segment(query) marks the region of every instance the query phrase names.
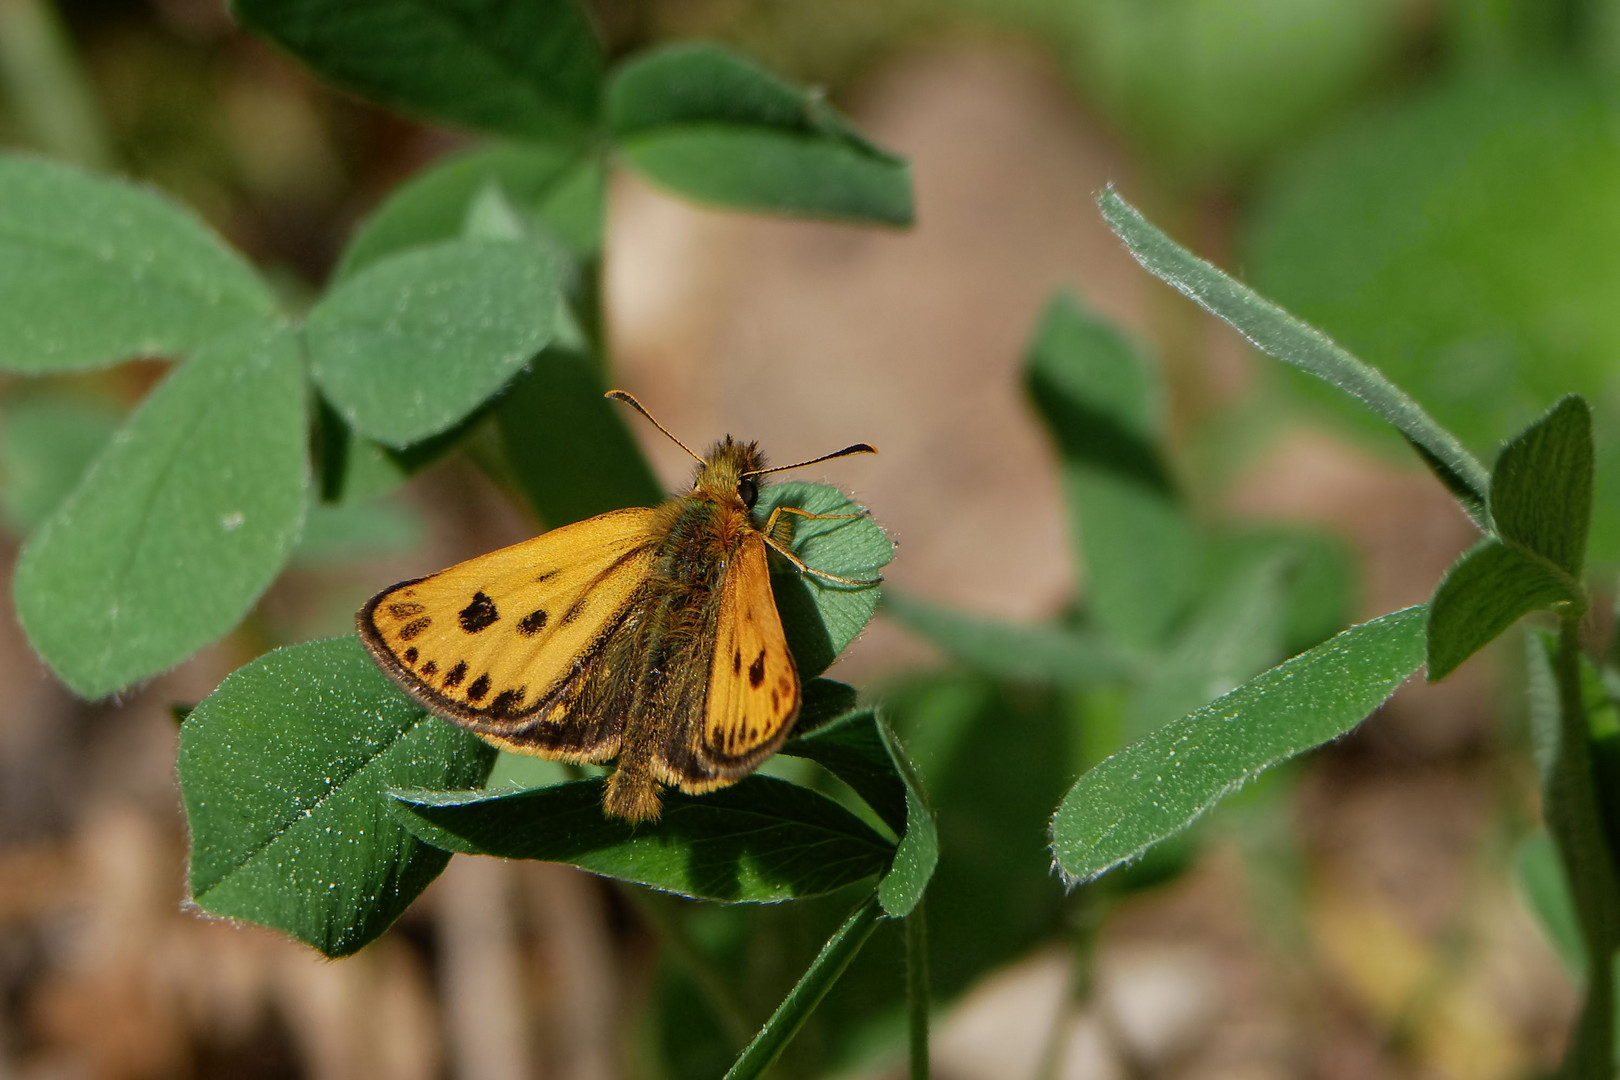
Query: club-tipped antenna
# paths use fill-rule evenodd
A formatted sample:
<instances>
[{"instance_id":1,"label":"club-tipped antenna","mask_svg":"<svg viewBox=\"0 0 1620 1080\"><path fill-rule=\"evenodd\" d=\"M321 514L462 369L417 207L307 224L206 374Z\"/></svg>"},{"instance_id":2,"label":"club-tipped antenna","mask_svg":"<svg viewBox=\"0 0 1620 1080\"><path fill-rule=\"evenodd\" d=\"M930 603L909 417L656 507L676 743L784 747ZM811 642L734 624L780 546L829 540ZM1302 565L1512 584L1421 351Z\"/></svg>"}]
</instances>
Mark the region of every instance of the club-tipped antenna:
<instances>
[{"instance_id":1,"label":"club-tipped antenna","mask_svg":"<svg viewBox=\"0 0 1620 1080\"><path fill-rule=\"evenodd\" d=\"M876 448L866 443L858 443L834 452L812 459L793 464L751 471L742 475L753 476L795 469L842 457L860 454L874 454L878 453Z\"/></svg>"},{"instance_id":2,"label":"club-tipped antenna","mask_svg":"<svg viewBox=\"0 0 1620 1080\"><path fill-rule=\"evenodd\" d=\"M667 437L701 464L705 463L705 459L698 455L677 438L654 417L635 397L626 391L615 389L607 392L604 397L620 401L629 405L642 415Z\"/></svg>"}]
</instances>

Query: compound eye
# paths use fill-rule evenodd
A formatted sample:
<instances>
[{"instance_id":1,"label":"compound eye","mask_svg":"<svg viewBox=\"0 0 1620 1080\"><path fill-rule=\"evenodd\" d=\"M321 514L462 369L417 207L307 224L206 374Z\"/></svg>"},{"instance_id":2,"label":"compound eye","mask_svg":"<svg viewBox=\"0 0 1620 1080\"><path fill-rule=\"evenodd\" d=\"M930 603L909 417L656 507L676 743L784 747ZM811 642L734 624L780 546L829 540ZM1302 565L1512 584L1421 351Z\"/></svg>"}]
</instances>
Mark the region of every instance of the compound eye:
<instances>
[{"instance_id":1,"label":"compound eye","mask_svg":"<svg viewBox=\"0 0 1620 1080\"><path fill-rule=\"evenodd\" d=\"M737 493L748 509L753 509L758 497L758 490L756 482L746 477L738 482Z\"/></svg>"}]
</instances>

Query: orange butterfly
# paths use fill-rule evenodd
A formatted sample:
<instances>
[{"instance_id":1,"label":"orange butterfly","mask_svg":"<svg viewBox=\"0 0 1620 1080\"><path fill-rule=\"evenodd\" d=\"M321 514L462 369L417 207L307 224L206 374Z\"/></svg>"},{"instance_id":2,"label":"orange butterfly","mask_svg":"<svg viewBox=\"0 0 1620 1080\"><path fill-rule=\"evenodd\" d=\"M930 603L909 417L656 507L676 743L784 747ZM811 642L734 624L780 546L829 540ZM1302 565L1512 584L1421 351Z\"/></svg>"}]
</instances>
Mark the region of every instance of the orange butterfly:
<instances>
[{"instance_id":1,"label":"orange butterfly","mask_svg":"<svg viewBox=\"0 0 1620 1080\"><path fill-rule=\"evenodd\" d=\"M801 686L772 594L766 550L774 549L802 572L847 586L874 586L807 567L790 549L794 518L847 518L778 505L761 527L751 516L764 474L876 450L864 442L796 465L767 469L757 445L724 438L703 458L678 441L627 392L606 395L631 405L700 463L692 489L653 508L629 508L600 515L385 590L366 603L356 616L360 638L383 671L430 712L469 729L501 749L577 763L617 760L603 799L605 813L635 822L659 816L661 783L699 794L737 781L781 746L799 712Z\"/></svg>"}]
</instances>

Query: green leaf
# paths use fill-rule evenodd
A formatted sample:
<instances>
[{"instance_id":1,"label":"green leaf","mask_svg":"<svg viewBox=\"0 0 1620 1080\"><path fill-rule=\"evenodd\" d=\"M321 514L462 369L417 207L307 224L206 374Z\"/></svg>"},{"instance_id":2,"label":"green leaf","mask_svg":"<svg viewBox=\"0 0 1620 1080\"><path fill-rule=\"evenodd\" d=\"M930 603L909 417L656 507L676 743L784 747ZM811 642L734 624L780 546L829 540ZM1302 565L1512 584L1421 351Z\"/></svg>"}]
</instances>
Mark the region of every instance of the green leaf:
<instances>
[{"instance_id":1,"label":"green leaf","mask_svg":"<svg viewBox=\"0 0 1620 1080\"><path fill-rule=\"evenodd\" d=\"M1580 578L1592 505L1593 461L1590 409L1580 397L1568 396L1508 444L1499 456L1491 481L1490 512L1500 540L1484 540L1464 554L1442 580L1430 605L1428 680L1440 680L1527 613L1563 603L1585 604Z\"/></svg>"},{"instance_id":2,"label":"green leaf","mask_svg":"<svg viewBox=\"0 0 1620 1080\"><path fill-rule=\"evenodd\" d=\"M1068 884L1092 880L1181 830L1224 797L1271 766L1347 733L1384 701L1422 662L1425 608L1418 605L1350 629L1264 673L1181 720L1168 724L1088 771L1070 790L1052 819L1052 847L1061 873Z\"/></svg>"},{"instance_id":3,"label":"green leaf","mask_svg":"<svg viewBox=\"0 0 1620 1080\"><path fill-rule=\"evenodd\" d=\"M1147 5L1131 0L1013 4L1000 0L958 0L970 9L996 19L1026 22L1081 92L1087 108L1097 110L1108 129L1149 159L1154 174L1172 178L1181 190L1218 190L1245 181L1256 165L1295 143L1301 133L1334 127L1333 118L1344 101L1390 68L1404 40L1399 6L1355 0L1171 0Z\"/></svg>"},{"instance_id":4,"label":"green leaf","mask_svg":"<svg viewBox=\"0 0 1620 1080\"><path fill-rule=\"evenodd\" d=\"M831 937L801 978L726 1074L724 1080L751 1080L762 1075L778 1058L811 1013L843 973L877 925L879 916L876 898L870 898L863 903Z\"/></svg>"},{"instance_id":5,"label":"green leaf","mask_svg":"<svg viewBox=\"0 0 1620 1080\"><path fill-rule=\"evenodd\" d=\"M1513 439L1502 451L1492 472L1490 497L1491 516L1501 539L1531 555L1548 561L1578 581L1582 570L1593 501L1593 452L1590 406L1577 395L1563 397L1547 414Z\"/></svg>"},{"instance_id":6,"label":"green leaf","mask_svg":"<svg viewBox=\"0 0 1620 1080\"><path fill-rule=\"evenodd\" d=\"M381 934L444 867L448 855L413 838L392 819L387 789L400 786L464 787L482 782L495 753L474 736L422 712L382 675L356 639L349 637L277 649L233 673L192 712L180 730L179 779L191 835L190 886L195 903L208 912L276 927L333 957L352 953Z\"/></svg>"},{"instance_id":7,"label":"green leaf","mask_svg":"<svg viewBox=\"0 0 1620 1080\"><path fill-rule=\"evenodd\" d=\"M358 434L329 402L318 398L314 440L314 456L319 477L321 500L330 503L358 503L381 496L398 489L414 474L443 458L477 431L488 412L483 408L476 409L450 429L398 449L382 445Z\"/></svg>"},{"instance_id":8,"label":"green leaf","mask_svg":"<svg viewBox=\"0 0 1620 1080\"><path fill-rule=\"evenodd\" d=\"M1357 556L1348 541L1337 533L1313 528L1272 524L1257 527L1249 524L1237 529L1220 530L1205 547L1205 575L1212 583L1227 580L1258 557L1269 554L1283 558L1288 564L1285 606L1284 655L1298 654L1327 639L1346 625L1357 606L1360 587Z\"/></svg>"},{"instance_id":9,"label":"green leaf","mask_svg":"<svg viewBox=\"0 0 1620 1080\"><path fill-rule=\"evenodd\" d=\"M1367 365L1322 334L1175 243L1109 187L1098 201L1105 219L1143 267L1239 331L1255 347L1277 359L1297 367L1355 397L1414 444L1471 515L1484 527L1488 479L1484 469L1451 433L1439 425L1420 406L1375 369Z\"/></svg>"},{"instance_id":10,"label":"green leaf","mask_svg":"<svg viewBox=\"0 0 1620 1080\"><path fill-rule=\"evenodd\" d=\"M1017 624L973 616L890 590L884 593L882 610L909 630L972 667L996 677L1016 681L1085 689L1122 682L1130 675L1131 665L1106 640L1062 626L1047 624Z\"/></svg>"},{"instance_id":11,"label":"green leaf","mask_svg":"<svg viewBox=\"0 0 1620 1080\"><path fill-rule=\"evenodd\" d=\"M1514 861L1515 876L1529 908L1567 971L1578 978L1584 976L1586 961L1578 919L1555 844L1545 830L1537 830L1525 838L1518 847Z\"/></svg>"},{"instance_id":12,"label":"green leaf","mask_svg":"<svg viewBox=\"0 0 1620 1080\"><path fill-rule=\"evenodd\" d=\"M275 301L255 273L192 214L151 190L99 177L59 164L13 155L0 155L0 369L28 373L99 367L135 356L177 356L244 324L258 323L275 313Z\"/></svg>"},{"instance_id":13,"label":"green leaf","mask_svg":"<svg viewBox=\"0 0 1620 1080\"><path fill-rule=\"evenodd\" d=\"M893 731L880 715L875 722L895 771L903 783L906 803L906 828L897 847L889 870L879 882L878 897L886 915L892 918L906 918L918 909L938 862L939 850L937 827L924 793L921 779Z\"/></svg>"},{"instance_id":14,"label":"green leaf","mask_svg":"<svg viewBox=\"0 0 1620 1080\"><path fill-rule=\"evenodd\" d=\"M558 147L533 143L520 146L489 146L453 155L428 167L397 188L357 227L340 259L333 279L345 280L384 257L414 248L462 237L468 212L476 196L493 183L515 203L572 243L584 243L589 252L599 246L599 228L579 227L572 205L579 198L579 185L602 181L600 167Z\"/></svg>"},{"instance_id":15,"label":"green leaf","mask_svg":"<svg viewBox=\"0 0 1620 1080\"><path fill-rule=\"evenodd\" d=\"M1132 696L1126 710L1125 730L1127 738L1137 739L1228 692L1274 662L1281 653L1284 617L1285 576L1291 561L1286 555L1260 555L1241 567L1197 609Z\"/></svg>"},{"instance_id":16,"label":"green leaf","mask_svg":"<svg viewBox=\"0 0 1620 1080\"><path fill-rule=\"evenodd\" d=\"M73 489L96 456L102 451L119 424L119 414L107 403L56 396L32 396L7 402L0 416L0 511L11 528L21 535L39 526Z\"/></svg>"},{"instance_id":17,"label":"green leaf","mask_svg":"<svg viewBox=\"0 0 1620 1080\"><path fill-rule=\"evenodd\" d=\"M792 506L815 514L858 515L834 520L796 519L792 550L809 567L853 580L874 580L893 557L894 545L864 510L834 487L803 482L790 482L763 488L753 517L762 524L776 506ZM880 593L879 586L847 586L804 574L773 556L772 589L801 678L807 679L824 671L865 626L876 610Z\"/></svg>"},{"instance_id":18,"label":"green leaf","mask_svg":"<svg viewBox=\"0 0 1620 1080\"><path fill-rule=\"evenodd\" d=\"M403 447L451 428L485 402L552 338L559 301L556 269L536 250L524 243L455 240L390 256L337 286L309 313L305 329L313 378L327 398L359 433L391 446Z\"/></svg>"},{"instance_id":19,"label":"green leaf","mask_svg":"<svg viewBox=\"0 0 1620 1080\"><path fill-rule=\"evenodd\" d=\"M815 761L849 785L900 838L889 870L879 884L879 900L888 917L905 917L919 904L939 858L937 830L919 775L891 728L874 709L863 709L797 736L784 745L780 753Z\"/></svg>"},{"instance_id":20,"label":"green leaf","mask_svg":"<svg viewBox=\"0 0 1620 1080\"><path fill-rule=\"evenodd\" d=\"M373 558L406 555L418 549L426 538L428 527L424 515L415 505L398 499L336 504L318 503L311 507L293 554L293 563L306 566Z\"/></svg>"},{"instance_id":21,"label":"green leaf","mask_svg":"<svg viewBox=\"0 0 1620 1080\"><path fill-rule=\"evenodd\" d=\"M631 165L655 182L701 202L741 209L909 226L914 216L908 163L872 144L831 108L819 92L793 86L741 56L709 43L682 43L640 55L615 72L608 91L607 122L614 139Z\"/></svg>"},{"instance_id":22,"label":"green leaf","mask_svg":"<svg viewBox=\"0 0 1620 1080\"><path fill-rule=\"evenodd\" d=\"M624 407L606 399L598 366L578 351L554 346L544 351L513 383L497 407L496 420L515 479L531 505L547 526L556 527L622 507L657 505L667 497L627 427Z\"/></svg>"},{"instance_id":23,"label":"green leaf","mask_svg":"<svg viewBox=\"0 0 1620 1080\"><path fill-rule=\"evenodd\" d=\"M1427 680L1438 682L1526 614L1580 598L1567 579L1549 566L1495 540L1483 540L1465 552L1443 577L1429 605Z\"/></svg>"},{"instance_id":24,"label":"green leaf","mask_svg":"<svg viewBox=\"0 0 1620 1080\"><path fill-rule=\"evenodd\" d=\"M1049 302L1028 350L1026 378L1029 391L1058 446L1077 559L1085 569L1085 593L1090 609L1121 646L1145 652L1157 648L1189 600L1198 573L1198 541L1183 511L1161 446L1160 395L1155 376L1137 350L1112 326L1086 312L1072 296L1061 292Z\"/></svg>"},{"instance_id":25,"label":"green leaf","mask_svg":"<svg viewBox=\"0 0 1620 1080\"><path fill-rule=\"evenodd\" d=\"M447 123L543 142L583 143L596 119L602 74L600 47L587 16L573 0L347 0L339 5L322 0L232 0L236 21L289 50L328 82L375 101Z\"/></svg>"},{"instance_id":26,"label":"green leaf","mask_svg":"<svg viewBox=\"0 0 1620 1080\"><path fill-rule=\"evenodd\" d=\"M898 837L906 831L908 806L905 787L879 731L876 710L863 708L796 734L783 745L779 753L816 762L847 784Z\"/></svg>"},{"instance_id":27,"label":"green leaf","mask_svg":"<svg viewBox=\"0 0 1620 1080\"><path fill-rule=\"evenodd\" d=\"M255 326L213 342L173 369L125 423L71 495L31 537L18 563L14 593L18 614L34 648L70 687L86 697L100 697L167 669L235 626L275 577L291 550L304 515L308 482L304 383L295 333L283 327Z\"/></svg>"},{"instance_id":28,"label":"green leaf","mask_svg":"<svg viewBox=\"0 0 1620 1080\"><path fill-rule=\"evenodd\" d=\"M793 729L793 738L799 737L841 718L856 710L858 695L854 687L832 679L821 677L807 680L802 687L800 712Z\"/></svg>"},{"instance_id":29,"label":"green leaf","mask_svg":"<svg viewBox=\"0 0 1620 1080\"><path fill-rule=\"evenodd\" d=\"M396 790L396 815L417 837L447 851L568 863L601 875L691 897L732 902L767 903L822 894L882 872L893 848L869 827L834 801L806 789L771 777L756 775L701 797L666 791L659 820L635 824L604 816L602 809L603 779L593 779L516 792Z\"/></svg>"}]
</instances>

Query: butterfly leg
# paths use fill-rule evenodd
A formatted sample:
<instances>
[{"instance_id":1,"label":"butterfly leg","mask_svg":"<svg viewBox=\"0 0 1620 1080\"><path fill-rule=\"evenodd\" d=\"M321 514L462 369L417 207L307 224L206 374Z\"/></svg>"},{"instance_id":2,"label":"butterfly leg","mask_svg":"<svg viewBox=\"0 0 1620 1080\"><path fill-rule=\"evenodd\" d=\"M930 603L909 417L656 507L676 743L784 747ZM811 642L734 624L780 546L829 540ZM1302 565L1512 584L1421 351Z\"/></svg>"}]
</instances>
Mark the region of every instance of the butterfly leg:
<instances>
[{"instance_id":1,"label":"butterfly leg","mask_svg":"<svg viewBox=\"0 0 1620 1080\"><path fill-rule=\"evenodd\" d=\"M776 506L767 519L763 530L774 546L779 547L791 543L794 534L793 519L782 515L792 515L798 518L813 520L844 520L865 517L865 513L845 514L820 514L809 512L792 506Z\"/></svg>"},{"instance_id":2,"label":"butterfly leg","mask_svg":"<svg viewBox=\"0 0 1620 1080\"><path fill-rule=\"evenodd\" d=\"M813 520L848 519L863 517L865 514L816 514L793 507L777 506L770 514L763 530L766 543L785 558L801 572L836 583L854 586L866 586L881 583L881 578L866 580L850 579L811 568L793 553L789 546L793 536L792 519L781 517L786 514Z\"/></svg>"}]
</instances>

